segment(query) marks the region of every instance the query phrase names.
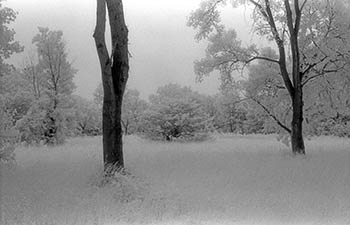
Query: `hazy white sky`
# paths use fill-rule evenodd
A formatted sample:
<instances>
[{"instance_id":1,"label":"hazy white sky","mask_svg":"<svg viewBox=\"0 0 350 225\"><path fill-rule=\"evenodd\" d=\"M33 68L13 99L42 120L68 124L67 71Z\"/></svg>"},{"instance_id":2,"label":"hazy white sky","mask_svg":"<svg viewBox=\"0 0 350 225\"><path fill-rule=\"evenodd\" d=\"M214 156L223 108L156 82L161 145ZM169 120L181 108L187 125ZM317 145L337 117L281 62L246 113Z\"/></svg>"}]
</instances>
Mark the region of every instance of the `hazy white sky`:
<instances>
[{"instance_id":1,"label":"hazy white sky","mask_svg":"<svg viewBox=\"0 0 350 225\"><path fill-rule=\"evenodd\" d=\"M172 82L192 86L194 90L204 93L212 94L216 92L219 83L216 76L212 76L200 84L196 84L193 69L193 61L204 56L205 43L197 43L194 39L195 31L185 25L190 12L198 7L200 0L123 0L127 26L129 27L129 49L132 55L130 69L130 75L128 83L128 88L135 88L140 91L143 98L147 98L149 94L154 93L159 86ZM96 0L6 0L5 5L14 9L19 12L17 19L12 25L16 32L16 37L26 49L30 49L32 37L36 34L38 26L48 27L53 30L63 30L70 57L74 62L74 67L79 70L75 78L77 89L75 93L87 98L92 98L92 93L101 81L99 64L92 36L95 24ZM238 32L241 37L247 39L250 30L249 19L249 14L240 9L231 11L225 14L224 20L231 24ZM24 55L12 58L20 66Z\"/></svg>"}]
</instances>

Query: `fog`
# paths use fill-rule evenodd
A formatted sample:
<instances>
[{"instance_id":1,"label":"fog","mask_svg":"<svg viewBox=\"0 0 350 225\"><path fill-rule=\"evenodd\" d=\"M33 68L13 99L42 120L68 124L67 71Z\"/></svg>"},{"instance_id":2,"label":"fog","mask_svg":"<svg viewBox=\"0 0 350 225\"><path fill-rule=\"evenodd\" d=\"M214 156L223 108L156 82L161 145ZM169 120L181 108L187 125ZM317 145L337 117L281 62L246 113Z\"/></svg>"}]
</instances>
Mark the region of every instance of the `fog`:
<instances>
[{"instance_id":1,"label":"fog","mask_svg":"<svg viewBox=\"0 0 350 225\"><path fill-rule=\"evenodd\" d=\"M196 83L193 68L193 61L203 57L206 45L205 41L197 43L194 38L195 31L185 25L190 12L198 7L200 0L193 0L189 1L183 0L150 0L146 1L124 0L125 19L129 29L129 50L131 54L130 63L130 77L128 83L128 88L135 88L139 90L143 99L156 91L157 87L171 82L189 86L202 93L215 94L219 85L218 75L210 76L201 83ZM7 0L4 5L10 7L19 13L16 20L11 25L16 31L16 38L25 48L25 52L12 57L11 61L19 68L23 65L24 57L31 51L36 51L31 42L32 38L38 31L37 27L48 27L53 30L63 30L69 56L78 72L75 77L77 88L75 93L86 98L92 98L94 90L101 81L100 69L94 43L92 36L95 24L96 0L77 0L73 1L65 0ZM230 10L226 9L223 18L226 23L237 30L239 36L246 41L251 41L249 17L245 7L233 10L230 6Z\"/></svg>"}]
</instances>

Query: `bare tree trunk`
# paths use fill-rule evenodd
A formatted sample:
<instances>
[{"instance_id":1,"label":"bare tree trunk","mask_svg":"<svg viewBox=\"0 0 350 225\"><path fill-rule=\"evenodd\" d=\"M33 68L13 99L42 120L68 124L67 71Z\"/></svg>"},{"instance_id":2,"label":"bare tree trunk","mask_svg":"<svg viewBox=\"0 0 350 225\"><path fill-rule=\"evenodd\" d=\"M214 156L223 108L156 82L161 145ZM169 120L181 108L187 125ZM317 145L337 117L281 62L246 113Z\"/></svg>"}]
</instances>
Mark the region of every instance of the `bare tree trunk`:
<instances>
[{"instance_id":1,"label":"bare tree trunk","mask_svg":"<svg viewBox=\"0 0 350 225\"><path fill-rule=\"evenodd\" d=\"M293 108L292 129L291 136L291 140L292 150L294 154L305 154L305 148L304 144L302 128L303 116L303 110L302 89L299 89L301 90L295 92L295 95L293 101L292 99Z\"/></svg>"},{"instance_id":2,"label":"bare tree trunk","mask_svg":"<svg viewBox=\"0 0 350 225\"><path fill-rule=\"evenodd\" d=\"M97 0L97 18L94 36L96 46L99 58L102 76L104 94L103 103L103 154L105 169L106 169L112 165L120 168L124 167L122 134L121 115L122 109L122 101L128 76L129 65L128 58L128 31L124 19L122 0ZM106 5L109 13L109 20L111 28L112 44L112 53L110 59L105 40Z\"/></svg>"}]
</instances>

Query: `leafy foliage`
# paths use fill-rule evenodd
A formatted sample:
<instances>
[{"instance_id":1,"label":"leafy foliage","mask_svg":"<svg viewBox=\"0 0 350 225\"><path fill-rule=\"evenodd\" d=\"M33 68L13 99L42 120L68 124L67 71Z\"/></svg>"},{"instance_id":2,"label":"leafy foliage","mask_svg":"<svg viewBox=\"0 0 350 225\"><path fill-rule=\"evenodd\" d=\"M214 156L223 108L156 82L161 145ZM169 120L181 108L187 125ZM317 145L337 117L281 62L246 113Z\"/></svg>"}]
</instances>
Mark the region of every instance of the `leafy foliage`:
<instances>
[{"instance_id":1,"label":"leafy foliage","mask_svg":"<svg viewBox=\"0 0 350 225\"><path fill-rule=\"evenodd\" d=\"M13 127L13 125L4 105L4 98L0 96L0 164L2 161L6 162L10 162L15 160L14 149L15 151L15 144L17 141L18 134L17 132Z\"/></svg>"},{"instance_id":2,"label":"leafy foliage","mask_svg":"<svg viewBox=\"0 0 350 225\"><path fill-rule=\"evenodd\" d=\"M350 38L349 19L348 11L350 5L345 1L326 0L318 1L286 1L240 0L232 1L232 5L236 7L241 4L251 4L254 8L252 15L254 22L254 32L270 41L274 41L278 50L278 55L270 49L263 48L259 49L253 44L246 47L238 39L234 30L226 30L220 19L220 6L225 4L227 0L204 0L198 9L192 12L187 24L198 31L195 37L198 40L207 39L209 43L204 58L195 62L195 71L199 80L216 70L220 72L222 83L235 82L234 71L243 71L248 65L250 74L247 82L241 82L245 85L243 94L255 102L278 125L277 129L272 128L277 132L293 136L292 140L293 152L305 153L302 134L303 108L303 101L312 99L307 96L303 100L303 93L310 93L306 88L313 87L312 91L320 96L326 85L330 89L340 90L339 82L332 78L348 70L350 46L349 42ZM315 87L312 83L316 80L326 80L326 82L316 82ZM344 118L340 112L336 118ZM314 111L308 107L309 112ZM257 64L253 64L258 60Z\"/></svg>"},{"instance_id":3,"label":"leafy foliage","mask_svg":"<svg viewBox=\"0 0 350 225\"><path fill-rule=\"evenodd\" d=\"M18 121L17 126L21 132L22 140L30 143L43 141L47 144L59 144L63 142L68 132L69 123L68 118L71 111L70 99L75 86L73 82L73 78L76 71L68 60L68 55L66 49L62 31L52 31L47 28L39 27L39 33L32 39L37 48L37 55L38 59L36 65L32 59L25 68L23 74L27 82L33 101L30 108L27 113L22 119Z\"/></svg>"},{"instance_id":4,"label":"leafy foliage","mask_svg":"<svg viewBox=\"0 0 350 225\"><path fill-rule=\"evenodd\" d=\"M124 130L125 135L131 134L140 133L142 129L141 126L142 121L141 121L143 113L145 112L148 107L148 106L147 102L141 99L140 98L140 94L138 90L134 89L127 89L123 97L122 116L122 123Z\"/></svg>"},{"instance_id":5,"label":"leafy foliage","mask_svg":"<svg viewBox=\"0 0 350 225\"><path fill-rule=\"evenodd\" d=\"M16 19L16 17L17 13L12 9L7 7L3 7L2 3L3 1L4 0L0 0L0 76L4 75L9 73L11 69L10 65L4 62L4 60L10 57L13 53L17 53L23 51L23 47L19 44L19 42L14 40L15 31L14 30L9 28L8 25Z\"/></svg>"},{"instance_id":6,"label":"leafy foliage","mask_svg":"<svg viewBox=\"0 0 350 225\"><path fill-rule=\"evenodd\" d=\"M75 126L77 134L80 135L94 136L103 134L102 133L102 114L100 109L97 104L96 104L92 101L90 101L78 96L73 96L73 109L74 115L72 119L71 119L74 124L75 122Z\"/></svg>"},{"instance_id":7,"label":"leafy foliage","mask_svg":"<svg viewBox=\"0 0 350 225\"><path fill-rule=\"evenodd\" d=\"M199 94L186 87L182 87L176 84L169 84L159 88L158 87L157 94L150 96L150 107L145 113L143 119L144 123L143 128L144 135L149 138L157 140L164 140L169 141L177 139L184 140L202 140L208 137L208 133L212 128L212 119L205 111Z\"/></svg>"}]
</instances>

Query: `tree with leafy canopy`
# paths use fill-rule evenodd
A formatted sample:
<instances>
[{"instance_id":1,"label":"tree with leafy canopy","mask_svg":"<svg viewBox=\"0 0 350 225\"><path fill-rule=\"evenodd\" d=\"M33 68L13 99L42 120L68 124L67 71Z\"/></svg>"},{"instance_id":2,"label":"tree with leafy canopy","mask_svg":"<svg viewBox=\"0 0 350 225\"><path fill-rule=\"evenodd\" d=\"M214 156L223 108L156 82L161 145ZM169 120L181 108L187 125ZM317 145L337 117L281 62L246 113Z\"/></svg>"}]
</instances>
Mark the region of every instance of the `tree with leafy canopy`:
<instances>
[{"instance_id":1,"label":"tree with leafy canopy","mask_svg":"<svg viewBox=\"0 0 350 225\"><path fill-rule=\"evenodd\" d=\"M38 27L39 33L35 35L32 42L36 45L38 59L36 64L30 63L24 68L23 75L26 79L31 90L33 99L32 106L25 117L20 120L17 125L21 132L25 141L30 142L34 141L37 142L42 140L47 144L59 144L64 142L67 125L66 116L70 110L70 99L75 87L73 80L74 76L77 71L69 60L64 40L62 31L52 31L47 28Z\"/></svg>"},{"instance_id":2,"label":"tree with leafy canopy","mask_svg":"<svg viewBox=\"0 0 350 225\"><path fill-rule=\"evenodd\" d=\"M11 65L7 64L4 60L9 58L12 54L17 53L23 51L23 47L19 44L19 42L14 40L15 31L14 30L9 28L8 26L11 22L15 21L17 13L12 9L7 7L3 7L3 3L2 5L3 0L0 0L0 77L4 75L9 73L11 69Z\"/></svg>"},{"instance_id":3,"label":"tree with leafy canopy","mask_svg":"<svg viewBox=\"0 0 350 225\"><path fill-rule=\"evenodd\" d=\"M103 155L105 168L106 172L111 166L119 168L124 168L122 131L121 118L123 97L128 77L129 68L128 47L128 30L125 23L122 0L97 0L97 6L96 27L93 35L100 63L102 77L103 91L104 92L103 99ZM108 10L109 21L112 39L111 48L112 49L111 54L109 54L105 40L106 12L106 7Z\"/></svg>"},{"instance_id":4,"label":"tree with leafy canopy","mask_svg":"<svg viewBox=\"0 0 350 225\"><path fill-rule=\"evenodd\" d=\"M308 0L278 0L274 1L268 0L236 0L231 3L235 7L241 4L248 4L254 7L252 14L254 31L259 35L265 37L270 41L275 42L278 53L277 58L270 58L254 45L244 46L238 38L235 30L226 30L220 19L219 6L225 4L227 0L204 0L196 11L192 12L187 24L199 31L196 35L196 40L208 39L209 43L206 53L206 57L199 61L195 61L195 72L200 78L210 73L214 70L219 70L222 75L229 76L236 70L242 70L248 65L257 60L263 60L276 65L284 87L287 91L292 108L291 125L279 124L290 136L293 154L305 154L305 148L303 136L303 97L304 89L310 81L332 74L343 69L349 61L349 17L345 8L345 1L325 0L316 1Z\"/></svg>"},{"instance_id":5,"label":"tree with leafy canopy","mask_svg":"<svg viewBox=\"0 0 350 225\"><path fill-rule=\"evenodd\" d=\"M176 139L185 140L202 140L208 137L208 133L212 128L212 118L205 112L204 105L202 101L203 98L197 93L192 91L189 87L182 87L177 84L169 84L158 88L156 95L150 95L150 106L145 112L143 118L143 127L144 135L150 139L171 141Z\"/></svg>"},{"instance_id":6,"label":"tree with leafy canopy","mask_svg":"<svg viewBox=\"0 0 350 225\"><path fill-rule=\"evenodd\" d=\"M304 116L305 120L304 127L304 135L308 136L319 135L326 135L347 136L347 132L348 115L350 111L349 105L350 77L344 69L329 76L325 76L308 83L308 85L305 89L304 102ZM254 110L259 114L264 112L269 115L270 119L264 121L265 130L269 132L279 132L279 137L284 143L288 144L288 136L282 127L291 119L291 105L288 94L283 85L277 66L272 63L264 61L260 61L249 67L248 79L243 82L245 94L250 97L250 104L254 107L254 102L258 107ZM268 48L263 51L270 51L270 58L277 57L273 50Z\"/></svg>"},{"instance_id":7,"label":"tree with leafy canopy","mask_svg":"<svg viewBox=\"0 0 350 225\"><path fill-rule=\"evenodd\" d=\"M238 93L233 89L231 89L226 92L222 92L214 96L215 102L216 112L214 118L214 122L216 129L222 132L229 133L243 133L243 125L246 119L246 111L242 105L242 101Z\"/></svg>"},{"instance_id":8,"label":"tree with leafy canopy","mask_svg":"<svg viewBox=\"0 0 350 225\"><path fill-rule=\"evenodd\" d=\"M10 58L12 54L17 53L23 51L23 47L18 43L20 42L14 40L15 31L7 26L16 19L17 14L13 9L3 6L3 0L0 0L0 161L13 159L14 157L13 150L14 152L13 140L16 139L16 135L14 131L14 117L15 117L22 113L14 110L16 107L26 105L21 103L24 96L17 95L15 96L11 96L6 93L5 90L7 87L8 81L12 79L13 66L5 62L6 59ZM17 100L14 102L11 100Z\"/></svg>"}]
</instances>

